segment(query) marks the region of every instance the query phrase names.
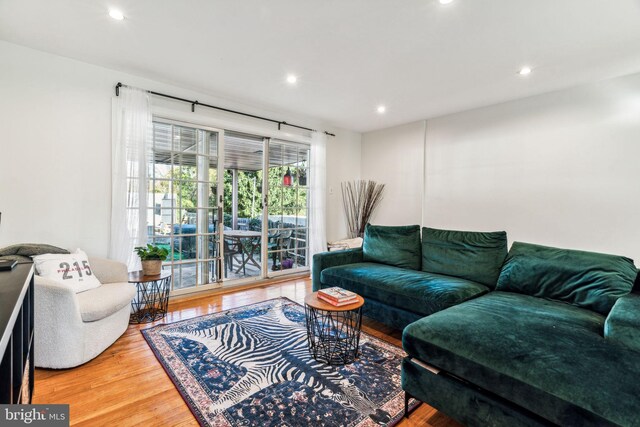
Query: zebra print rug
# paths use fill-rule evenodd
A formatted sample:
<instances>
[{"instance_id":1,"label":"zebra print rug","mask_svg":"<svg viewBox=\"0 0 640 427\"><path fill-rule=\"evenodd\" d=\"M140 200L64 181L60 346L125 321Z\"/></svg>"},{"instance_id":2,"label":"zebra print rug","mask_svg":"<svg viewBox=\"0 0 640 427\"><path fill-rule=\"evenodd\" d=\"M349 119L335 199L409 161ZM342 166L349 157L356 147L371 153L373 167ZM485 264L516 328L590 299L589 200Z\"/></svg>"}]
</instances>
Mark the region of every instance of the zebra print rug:
<instances>
[{"instance_id":1,"label":"zebra print rug","mask_svg":"<svg viewBox=\"0 0 640 427\"><path fill-rule=\"evenodd\" d=\"M404 396L400 384L400 363L404 353L401 349L364 333L360 336L361 352L358 361L346 366L328 366L312 359L307 348L304 307L286 298L278 298L257 304L177 322L155 326L142 331L145 338L201 425L208 426L253 426L258 427L279 426L339 426L360 427L380 425L390 426L400 421L404 407ZM419 403L411 401L411 408Z\"/></svg>"}]
</instances>

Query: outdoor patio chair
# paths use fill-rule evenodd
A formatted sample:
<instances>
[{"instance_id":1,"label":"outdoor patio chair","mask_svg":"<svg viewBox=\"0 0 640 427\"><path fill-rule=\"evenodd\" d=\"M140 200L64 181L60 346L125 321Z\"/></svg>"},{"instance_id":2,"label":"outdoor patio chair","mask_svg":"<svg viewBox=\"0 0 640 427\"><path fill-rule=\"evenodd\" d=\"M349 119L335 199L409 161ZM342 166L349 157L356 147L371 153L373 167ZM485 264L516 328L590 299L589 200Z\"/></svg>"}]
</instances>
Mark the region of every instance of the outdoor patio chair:
<instances>
[{"instance_id":1,"label":"outdoor patio chair","mask_svg":"<svg viewBox=\"0 0 640 427\"><path fill-rule=\"evenodd\" d=\"M283 252L277 252L289 248L291 237L293 230L289 229L282 229L277 231L273 234L269 236L267 247L269 252L272 254L272 270L278 270L277 263L278 255Z\"/></svg>"},{"instance_id":2,"label":"outdoor patio chair","mask_svg":"<svg viewBox=\"0 0 640 427\"><path fill-rule=\"evenodd\" d=\"M243 273L246 277L245 255L240 242L236 240L232 240L224 239L224 246L225 268L225 278L228 274L228 270L229 271L233 272L233 263L235 255L240 255L243 269Z\"/></svg>"}]
</instances>

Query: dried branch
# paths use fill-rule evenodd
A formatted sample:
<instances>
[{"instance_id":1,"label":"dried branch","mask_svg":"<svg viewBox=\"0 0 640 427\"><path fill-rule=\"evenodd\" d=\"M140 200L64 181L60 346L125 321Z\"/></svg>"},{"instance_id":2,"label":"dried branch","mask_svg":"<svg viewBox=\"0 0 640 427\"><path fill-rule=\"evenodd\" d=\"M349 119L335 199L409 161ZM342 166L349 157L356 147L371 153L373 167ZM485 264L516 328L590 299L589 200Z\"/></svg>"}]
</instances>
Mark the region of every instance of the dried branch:
<instances>
[{"instance_id":1,"label":"dried branch","mask_svg":"<svg viewBox=\"0 0 640 427\"><path fill-rule=\"evenodd\" d=\"M363 236L365 227L382 200L385 184L379 184L373 181L369 181L359 180L360 181L345 182L341 184L343 199L343 203L349 236L351 238Z\"/></svg>"}]
</instances>

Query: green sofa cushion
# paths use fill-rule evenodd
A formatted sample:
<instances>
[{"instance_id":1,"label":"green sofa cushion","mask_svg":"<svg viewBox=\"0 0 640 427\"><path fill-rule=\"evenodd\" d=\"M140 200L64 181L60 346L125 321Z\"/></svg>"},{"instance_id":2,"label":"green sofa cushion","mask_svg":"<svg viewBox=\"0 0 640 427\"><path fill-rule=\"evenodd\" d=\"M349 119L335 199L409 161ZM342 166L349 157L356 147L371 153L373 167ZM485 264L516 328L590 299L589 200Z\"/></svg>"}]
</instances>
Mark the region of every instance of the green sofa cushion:
<instances>
[{"instance_id":1,"label":"green sofa cushion","mask_svg":"<svg viewBox=\"0 0 640 427\"><path fill-rule=\"evenodd\" d=\"M630 294L617 300L606 319L604 327L604 335L607 340L615 341L637 351L640 351L640 295L634 294Z\"/></svg>"},{"instance_id":2,"label":"green sofa cushion","mask_svg":"<svg viewBox=\"0 0 640 427\"><path fill-rule=\"evenodd\" d=\"M563 249L518 242L514 242L503 266L496 288L498 290L515 292L564 302L592 310L605 315L609 312L617 299L631 292L636 275L636 269L631 259L625 257L591 252Z\"/></svg>"},{"instance_id":3,"label":"green sofa cushion","mask_svg":"<svg viewBox=\"0 0 640 427\"><path fill-rule=\"evenodd\" d=\"M323 252L314 254L312 260L312 287L313 291L318 291L321 287L321 281L320 277L322 270L330 267L354 263L358 263L363 261L363 257L362 248L354 248L345 250L329 252Z\"/></svg>"},{"instance_id":4,"label":"green sofa cushion","mask_svg":"<svg viewBox=\"0 0 640 427\"><path fill-rule=\"evenodd\" d=\"M503 263L507 254L507 236L505 231L493 232L478 232L443 230L424 227L422 233L422 271L458 277L477 282L494 289Z\"/></svg>"},{"instance_id":5,"label":"green sofa cushion","mask_svg":"<svg viewBox=\"0 0 640 427\"><path fill-rule=\"evenodd\" d=\"M637 352L605 339L602 334L605 317L597 313L570 305L520 294L495 291L419 320L406 327L403 334L403 346L409 355L415 357L493 393L560 425L640 425L640 365Z\"/></svg>"},{"instance_id":6,"label":"green sofa cushion","mask_svg":"<svg viewBox=\"0 0 640 427\"><path fill-rule=\"evenodd\" d=\"M364 262L373 262L386 264L398 267L416 270L420 269L421 248L420 241L420 228L418 225L408 226L379 226L368 224L366 225L363 246Z\"/></svg>"},{"instance_id":7,"label":"green sofa cushion","mask_svg":"<svg viewBox=\"0 0 640 427\"><path fill-rule=\"evenodd\" d=\"M411 270L375 263L358 263L328 268L321 272L321 281L323 286L338 286L357 293L366 299L372 299L390 306L402 308L407 311L426 316L483 294L489 291L486 286L463 279Z\"/></svg>"}]
</instances>

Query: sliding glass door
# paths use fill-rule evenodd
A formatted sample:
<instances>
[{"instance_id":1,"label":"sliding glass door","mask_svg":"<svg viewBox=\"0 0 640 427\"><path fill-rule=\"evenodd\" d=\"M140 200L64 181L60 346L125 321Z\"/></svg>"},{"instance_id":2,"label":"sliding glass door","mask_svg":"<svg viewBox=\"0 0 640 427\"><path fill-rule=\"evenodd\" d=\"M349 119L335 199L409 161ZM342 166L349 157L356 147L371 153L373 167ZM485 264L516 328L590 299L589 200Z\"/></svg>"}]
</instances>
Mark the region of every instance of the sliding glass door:
<instances>
[{"instance_id":1,"label":"sliding glass door","mask_svg":"<svg viewBox=\"0 0 640 427\"><path fill-rule=\"evenodd\" d=\"M270 140L269 147L268 185L269 189L268 202L268 233L269 243L267 248L270 265L270 271L288 273L308 266L308 235L309 225L307 219L309 192L308 184L310 151L308 146L282 141Z\"/></svg>"},{"instance_id":2,"label":"sliding glass door","mask_svg":"<svg viewBox=\"0 0 640 427\"><path fill-rule=\"evenodd\" d=\"M169 257L163 267L173 272L173 290L187 289L220 281L222 255L219 242L219 186L220 132L216 130L189 127L170 122L155 121L153 125L153 143L149 166L149 184L147 226L149 242L169 250Z\"/></svg>"},{"instance_id":3,"label":"sliding glass door","mask_svg":"<svg viewBox=\"0 0 640 427\"><path fill-rule=\"evenodd\" d=\"M153 141L148 169L149 181L147 228L149 242L168 249L170 255L163 267L173 272L173 292L188 292L202 287L245 282L293 272L308 268L308 229L307 214L309 194L309 146L230 131L224 131L156 118L153 130Z\"/></svg>"},{"instance_id":4,"label":"sliding glass door","mask_svg":"<svg viewBox=\"0 0 640 427\"><path fill-rule=\"evenodd\" d=\"M265 149L265 140L261 137L234 132L225 132L224 184L224 233L223 244L224 248L225 280L257 278L263 277L262 265L263 231L263 200L262 196L263 182L263 161Z\"/></svg>"}]
</instances>

